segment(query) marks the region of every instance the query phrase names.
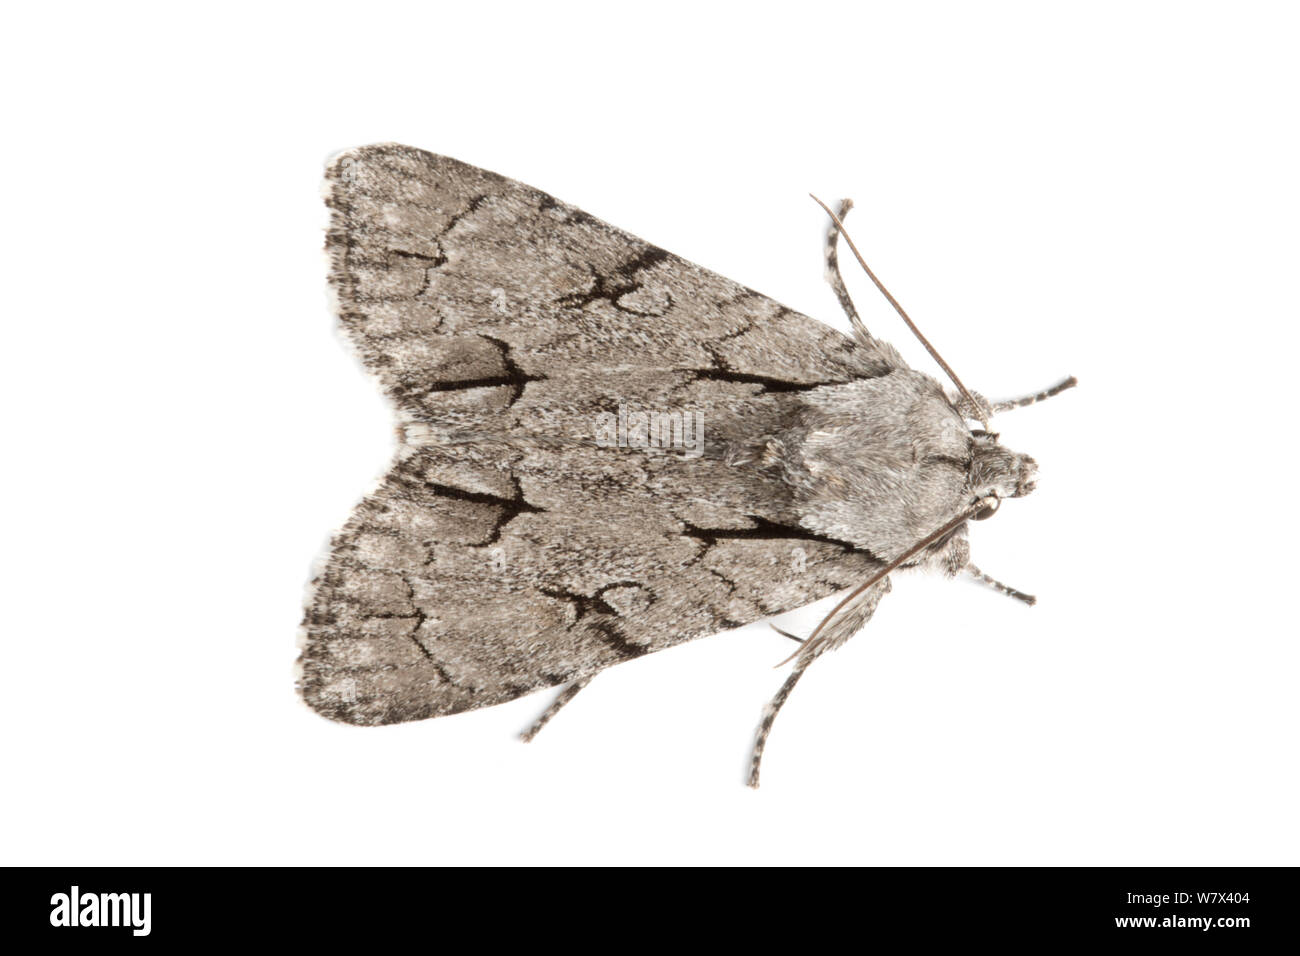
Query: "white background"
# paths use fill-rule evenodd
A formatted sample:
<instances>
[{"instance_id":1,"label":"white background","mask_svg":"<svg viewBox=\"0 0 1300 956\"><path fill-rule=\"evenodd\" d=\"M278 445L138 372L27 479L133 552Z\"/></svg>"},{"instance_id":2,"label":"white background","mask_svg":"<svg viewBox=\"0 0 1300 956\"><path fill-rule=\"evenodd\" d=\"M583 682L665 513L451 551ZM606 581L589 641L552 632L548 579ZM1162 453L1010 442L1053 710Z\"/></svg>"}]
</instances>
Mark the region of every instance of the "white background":
<instances>
[{"instance_id":1,"label":"white background","mask_svg":"<svg viewBox=\"0 0 1300 956\"><path fill-rule=\"evenodd\" d=\"M15 8L4 36L4 487L3 862L49 864L428 863L1299 864L1294 374L1297 334L1297 71L1294 8L1261 4L594 4L588 6L356 2L338 4ZM1040 460L1039 490L972 530L976 561L1041 600L1033 610L964 582L901 575L867 631L810 670L775 726L759 792L741 785L752 731L790 645L761 625L653 655L602 675L529 747L515 740L549 695L452 718L374 730L334 725L306 710L292 691L295 631L312 562L392 453L392 419L377 389L338 341L327 309L319 178L331 151L392 139L514 176L822 320L844 327L821 272L822 215L806 194L857 199L850 227L869 260L971 388L1005 398L1078 374L1080 389L999 421L1004 442ZM850 278L868 324L921 368L940 374L858 274ZM785 626L806 630L825 607L786 617Z\"/></svg>"}]
</instances>

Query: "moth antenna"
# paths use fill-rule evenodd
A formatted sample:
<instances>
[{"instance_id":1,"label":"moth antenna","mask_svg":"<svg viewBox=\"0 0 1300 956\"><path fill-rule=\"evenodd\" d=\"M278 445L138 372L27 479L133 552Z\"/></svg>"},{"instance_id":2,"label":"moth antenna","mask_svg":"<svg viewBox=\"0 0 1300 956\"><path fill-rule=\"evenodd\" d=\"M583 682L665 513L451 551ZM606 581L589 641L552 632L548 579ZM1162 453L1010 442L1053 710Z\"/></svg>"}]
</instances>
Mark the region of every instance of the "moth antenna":
<instances>
[{"instance_id":1,"label":"moth antenna","mask_svg":"<svg viewBox=\"0 0 1300 956\"><path fill-rule=\"evenodd\" d=\"M915 336L971 405L977 419L987 431L988 423L982 411L983 405L977 401L953 370L921 332L899 303L878 278L868 265L844 227L842 220L818 197L810 193L811 198L829 215L846 243L863 269L875 285L904 321Z\"/></svg>"},{"instance_id":2,"label":"moth antenna","mask_svg":"<svg viewBox=\"0 0 1300 956\"><path fill-rule=\"evenodd\" d=\"M980 499L957 516L904 552L853 590L828 613L799 648L776 666L780 667L805 654L811 659L821 652L819 648L821 644L817 639L826 626L841 610L908 560L968 520L976 513L996 501L994 495Z\"/></svg>"}]
</instances>

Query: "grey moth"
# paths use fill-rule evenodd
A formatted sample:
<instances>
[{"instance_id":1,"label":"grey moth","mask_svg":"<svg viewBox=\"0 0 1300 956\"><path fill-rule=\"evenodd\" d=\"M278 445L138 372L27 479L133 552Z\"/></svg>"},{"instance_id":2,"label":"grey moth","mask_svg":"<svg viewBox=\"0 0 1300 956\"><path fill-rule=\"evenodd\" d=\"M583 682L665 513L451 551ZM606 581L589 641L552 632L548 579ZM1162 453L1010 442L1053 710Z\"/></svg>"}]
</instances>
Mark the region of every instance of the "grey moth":
<instances>
[{"instance_id":1,"label":"grey moth","mask_svg":"<svg viewBox=\"0 0 1300 956\"><path fill-rule=\"evenodd\" d=\"M919 567L972 574L1013 596L1033 600L985 576L971 563L965 526L1035 487L1035 462L1000 445L987 418L1073 386L1073 378L1034 396L993 405L960 385L951 393L864 328L841 280L836 252L847 202L831 215L826 252L829 278L854 327L848 337L754 291L636 238L536 189L456 160L391 143L343 152L327 168L329 280L345 333L397 408L401 440L390 470L334 537L306 609L298 688L307 704L327 718L359 725L381 725L460 713L554 686L562 692L525 735L527 740L601 670L648 653L774 616L842 592L837 608L793 649L788 678L762 715L750 766L750 784L757 787L762 750L777 713L806 667L860 630L889 588L892 571Z\"/></svg>"}]
</instances>

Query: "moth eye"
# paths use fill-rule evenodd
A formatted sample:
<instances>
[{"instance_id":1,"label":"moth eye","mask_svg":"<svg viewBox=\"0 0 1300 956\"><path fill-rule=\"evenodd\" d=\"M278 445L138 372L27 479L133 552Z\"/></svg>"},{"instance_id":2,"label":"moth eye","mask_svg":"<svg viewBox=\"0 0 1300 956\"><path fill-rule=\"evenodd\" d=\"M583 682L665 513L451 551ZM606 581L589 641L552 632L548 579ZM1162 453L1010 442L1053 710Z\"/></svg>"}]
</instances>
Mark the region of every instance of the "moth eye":
<instances>
[{"instance_id":1,"label":"moth eye","mask_svg":"<svg viewBox=\"0 0 1300 956\"><path fill-rule=\"evenodd\" d=\"M982 508L972 516L973 520L980 521L985 520L992 516L997 511L1000 506L1000 499L995 497L993 503Z\"/></svg>"}]
</instances>

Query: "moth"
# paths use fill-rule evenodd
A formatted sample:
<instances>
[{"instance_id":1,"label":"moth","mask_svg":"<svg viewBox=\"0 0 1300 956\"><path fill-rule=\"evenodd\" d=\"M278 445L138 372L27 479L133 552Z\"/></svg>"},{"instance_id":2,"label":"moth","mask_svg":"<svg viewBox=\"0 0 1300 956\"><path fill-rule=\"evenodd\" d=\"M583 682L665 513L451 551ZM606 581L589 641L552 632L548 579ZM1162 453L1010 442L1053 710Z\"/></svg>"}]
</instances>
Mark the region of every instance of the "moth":
<instances>
[{"instance_id":1,"label":"moth","mask_svg":"<svg viewBox=\"0 0 1300 956\"><path fill-rule=\"evenodd\" d=\"M793 650L788 677L761 715L748 780L757 787L763 750L777 713L808 666L863 628L890 587L890 573L915 567L970 574L1016 598L1033 599L986 576L970 560L966 526L1035 488L1035 460L1003 447L987 426L990 416L1039 401L1076 384L1072 377L1037 395L994 404L965 388L923 336L922 342L955 384L952 393L866 329L847 293L836 254L848 201L830 214L825 254L828 278L852 325L850 337L520 183L449 158L391 143L343 152L326 169L329 278L342 328L397 408L399 444L393 466L334 537L306 608L297 687L308 705L331 720L377 726L459 713L555 686L562 691L523 736L528 740L601 671L615 664L842 594L832 613ZM866 269L914 332L912 320Z\"/></svg>"}]
</instances>

